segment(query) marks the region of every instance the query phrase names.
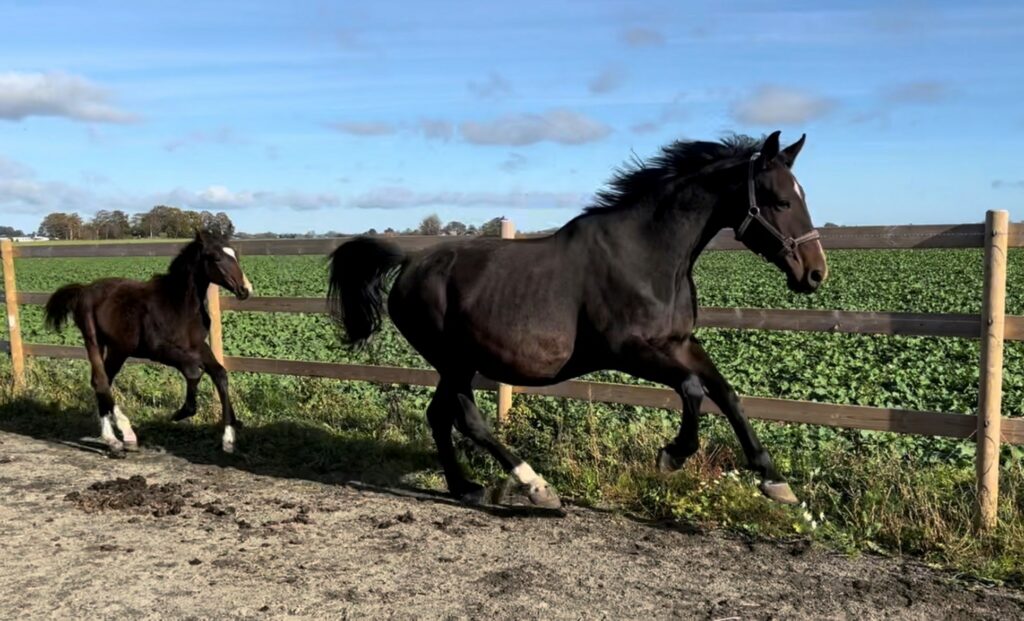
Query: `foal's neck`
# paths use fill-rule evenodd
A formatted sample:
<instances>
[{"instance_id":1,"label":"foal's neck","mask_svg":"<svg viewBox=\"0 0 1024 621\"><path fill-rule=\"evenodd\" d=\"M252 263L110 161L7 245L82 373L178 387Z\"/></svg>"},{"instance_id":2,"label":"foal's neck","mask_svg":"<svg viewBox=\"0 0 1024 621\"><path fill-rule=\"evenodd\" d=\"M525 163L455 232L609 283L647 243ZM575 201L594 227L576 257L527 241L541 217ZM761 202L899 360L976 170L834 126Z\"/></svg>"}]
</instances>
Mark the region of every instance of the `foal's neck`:
<instances>
[{"instance_id":1,"label":"foal's neck","mask_svg":"<svg viewBox=\"0 0 1024 621\"><path fill-rule=\"evenodd\" d=\"M163 276L163 280L168 298L175 302L186 314L203 314L205 310L205 300L210 281L202 272L196 264L193 269L172 271Z\"/></svg>"}]
</instances>

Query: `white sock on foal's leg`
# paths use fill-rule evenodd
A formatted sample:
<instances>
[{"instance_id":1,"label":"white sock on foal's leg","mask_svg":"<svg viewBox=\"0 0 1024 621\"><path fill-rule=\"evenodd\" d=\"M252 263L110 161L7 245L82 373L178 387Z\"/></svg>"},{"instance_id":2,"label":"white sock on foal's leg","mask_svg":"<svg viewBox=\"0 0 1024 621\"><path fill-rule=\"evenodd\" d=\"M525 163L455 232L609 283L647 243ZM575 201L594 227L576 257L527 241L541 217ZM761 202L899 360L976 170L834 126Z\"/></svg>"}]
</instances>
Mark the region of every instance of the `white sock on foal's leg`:
<instances>
[{"instance_id":1,"label":"white sock on foal's leg","mask_svg":"<svg viewBox=\"0 0 1024 621\"><path fill-rule=\"evenodd\" d=\"M548 486L547 482L541 476L536 473L528 463L522 462L512 470L511 474L518 482L526 486L531 490L535 491Z\"/></svg>"},{"instance_id":2,"label":"white sock on foal's leg","mask_svg":"<svg viewBox=\"0 0 1024 621\"><path fill-rule=\"evenodd\" d=\"M114 433L112 421L113 415L100 415L101 433L101 438L108 447L113 451L120 451L124 449L122 442L118 439Z\"/></svg>"},{"instance_id":3,"label":"white sock on foal's leg","mask_svg":"<svg viewBox=\"0 0 1024 621\"><path fill-rule=\"evenodd\" d=\"M230 425L225 426L225 427L222 439L222 450L227 453L233 453L235 449L236 436L234 427Z\"/></svg>"},{"instance_id":4,"label":"white sock on foal's leg","mask_svg":"<svg viewBox=\"0 0 1024 621\"><path fill-rule=\"evenodd\" d=\"M119 406L115 405L114 410L114 416L116 424L122 435L124 443L126 449L132 449L138 447L137 438L128 418L123 413Z\"/></svg>"}]
</instances>

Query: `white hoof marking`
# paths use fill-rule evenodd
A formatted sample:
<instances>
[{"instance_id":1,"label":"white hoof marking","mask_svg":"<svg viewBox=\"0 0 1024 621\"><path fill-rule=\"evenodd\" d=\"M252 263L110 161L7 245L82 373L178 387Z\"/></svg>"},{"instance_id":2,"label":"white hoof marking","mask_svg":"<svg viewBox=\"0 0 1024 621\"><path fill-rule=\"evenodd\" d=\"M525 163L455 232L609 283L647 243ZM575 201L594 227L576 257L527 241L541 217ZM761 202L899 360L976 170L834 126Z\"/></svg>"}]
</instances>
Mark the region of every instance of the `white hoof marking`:
<instances>
[{"instance_id":1,"label":"white hoof marking","mask_svg":"<svg viewBox=\"0 0 1024 621\"><path fill-rule=\"evenodd\" d=\"M225 427L222 439L222 450L227 453L234 453L236 438L234 426L229 425Z\"/></svg>"},{"instance_id":2,"label":"white hoof marking","mask_svg":"<svg viewBox=\"0 0 1024 621\"><path fill-rule=\"evenodd\" d=\"M115 405L114 410L114 416L116 424L122 435L124 442L130 444L137 444L137 438L128 418L124 415L119 406Z\"/></svg>"}]
</instances>

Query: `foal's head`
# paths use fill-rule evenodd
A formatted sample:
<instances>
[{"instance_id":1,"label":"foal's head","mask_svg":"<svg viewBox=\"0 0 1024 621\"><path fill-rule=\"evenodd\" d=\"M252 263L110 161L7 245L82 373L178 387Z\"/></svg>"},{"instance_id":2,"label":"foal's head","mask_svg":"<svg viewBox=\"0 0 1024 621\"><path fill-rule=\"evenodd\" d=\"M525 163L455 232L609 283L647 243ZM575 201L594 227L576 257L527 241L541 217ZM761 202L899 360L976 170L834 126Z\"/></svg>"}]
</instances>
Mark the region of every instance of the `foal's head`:
<instances>
[{"instance_id":1,"label":"foal's head","mask_svg":"<svg viewBox=\"0 0 1024 621\"><path fill-rule=\"evenodd\" d=\"M244 300L252 294L253 288L249 280L242 271L236 251L228 245L224 238L202 231L197 231L195 239L190 245L196 245L198 260L197 270L204 275L212 283L227 289L239 299Z\"/></svg>"},{"instance_id":2,"label":"foal's head","mask_svg":"<svg viewBox=\"0 0 1024 621\"><path fill-rule=\"evenodd\" d=\"M804 144L805 136L790 146L780 150L779 137L780 132L776 131L765 140L760 151L751 157L745 169L747 178L742 205L738 205L734 219L737 238L749 248L772 262L787 275L787 284L792 291L811 294L827 279L828 272L825 254L808 212L804 190L792 172L794 162Z\"/></svg>"}]
</instances>

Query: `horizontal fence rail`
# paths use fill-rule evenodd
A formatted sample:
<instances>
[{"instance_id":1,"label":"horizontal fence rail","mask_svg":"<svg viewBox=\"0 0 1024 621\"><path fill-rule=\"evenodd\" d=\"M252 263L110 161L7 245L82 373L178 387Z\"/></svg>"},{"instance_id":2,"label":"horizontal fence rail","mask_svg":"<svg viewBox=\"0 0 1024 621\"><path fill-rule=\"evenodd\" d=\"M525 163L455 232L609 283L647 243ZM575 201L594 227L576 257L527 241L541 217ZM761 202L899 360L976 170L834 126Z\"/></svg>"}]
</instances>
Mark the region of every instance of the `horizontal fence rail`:
<instances>
[{"instance_id":1,"label":"horizontal fence rail","mask_svg":"<svg viewBox=\"0 0 1024 621\"><path fill-rule=\"evenodd\" d=\"M939 314L790 309L765 309L701 307L698 313L698 326L708 328L749 329L780 331L826 332L876 335L949 337L978 339L982 324L980 315L962 314ZM222 297L219 301L221 310L227 311L311 314L324 314L328 312L325 298L299 297L275 297L265 296L239 300L233 297ZM1017 341L1024 340L1024 316L1006 316L1006 340ZM18 292L18 303L24 305L44 305L51 293L33 292Z\"/></svg>"},{"instance_id":2,"label":"horizontal fence rail","mask_svg":"<svg viewBox=\"0 0 1024 621\"><path fill-rule=\"evenodd\" d=\"M753 418L780 422L813 424L855 429L958 438L968 438L975 434L978 425L973 415L836 404L756 397L743 397L742 402L746 413ZM226 356L224 360L225 367L232 372L247 372L431 387L436 385L439 377L435 371L426 369ZM669 409L678 409L678 395L672 390L657 387L574 380L550 386L538 387L514 387L514 393L576 399L585 401ZM57 345L25 344L25 352L31 356L72 359L86 359L83 347ZM1002 441L1013 444L1024 444L1024 419L1007 419L1002 424ZM493 391L498 387L496 382L477 375L473 388ZM719 414L720 410L709 401L701 410ZM159 365L146 360L130 358L129 362Z\"/></svg>"},{"instance_id":3,"label":"horizontal fence rail","mask_svg":"<svg viewBox=\"0 0 1024 621\"><path fill-rule=\"evenodd\" d=\"M984 244L984 225L979 224L951 225L862 226L854 227L828 227L820 229L822 245L828 250L866 249L982 248ZM31 244L14 246L15 255L20 258L123 257L168 257L176 255L182 244L181 240L129 243L84 243L43 245ZM266 255L281 256L314 255L325 256L352 236L333 238L251 240L234 240L231 245L243 255ZM467 237L429 236L381 236L409 251L421 250L440 243L450 243ZM743 248L730 231L722 231L708 245L708 250L735 250ZM1008 247L1024 247L1024 224L1010 224L1008 239ZM527 234L518 236L520 240L544 236Z\"/></svg>"},{"instance_id":4,"label":"horizontal fence rail","mask_svg":"<svg viewBox=\"0 0 1024 621\"><path fill-rule=\"evenodd\" d=\"M1008 213L988 211L984 224L832 227L820 228L821 242L826 250L921 249L985 249L985 288L981 314L941 314L788 309L700 308L698 326L710 328L775 330L874 335L944 337L982 339L982 384L979 392L989 396L974 415L750 397L741 398L747 415L764 420L944 437L985 439L976 456L978 475L978 528L985 531L996 523L999 443L1024 444L1024 418L1003 419L999 410L998 392L1002 384L1001 364L993 364L1005 340L1024 341L1024 316L1004 316L1006 248L1024 247L1024 225L1008 224ZM13 245L5 240L0 247L5 269L4 297L12 342L0 341L0 349L10 352L16 391L23 383L23 356L85 359L82 347L20 343L17 306L45 304L50 294L16 291L13 258L101 257L170 257L176 255L185 241L162 242ZM433 370L306 361L224 356L224 364L229 371L288 375L434 387L439 377ZM677 393L666 388L576 380L545 387L509 387L478 376L474 381L474 388L498 391L499 424L502 411L508 411L512 394L527 394L647 407L678 409ZM220 296L211 305L211 315L219 324L221 311L321 314L327 312L324 298L257 297L243 301ZM308 239L234 240L231 245L243 255L288 256L325 256L351 237ZM465 239L439 236L384 236L409 253ZM722 232L710 241L708 250L735 250L743 248L730 232ZM510 221L502 225L502 237L516 237ZM212 345L219 350L218 330L211 330ZM520 244L545 235L519 235ZM719 413L712 403L702 409Z\"/></svg>"}]
</instances>

